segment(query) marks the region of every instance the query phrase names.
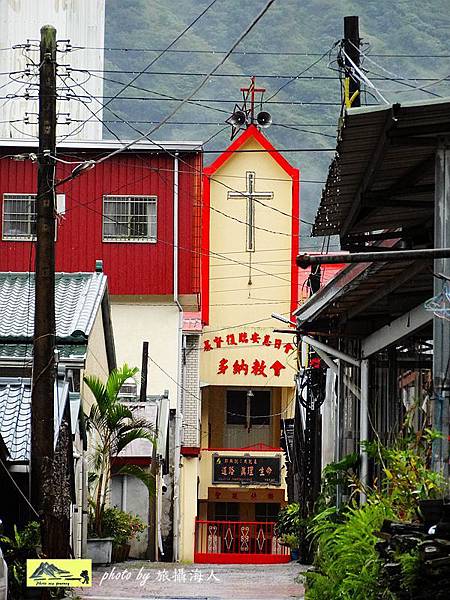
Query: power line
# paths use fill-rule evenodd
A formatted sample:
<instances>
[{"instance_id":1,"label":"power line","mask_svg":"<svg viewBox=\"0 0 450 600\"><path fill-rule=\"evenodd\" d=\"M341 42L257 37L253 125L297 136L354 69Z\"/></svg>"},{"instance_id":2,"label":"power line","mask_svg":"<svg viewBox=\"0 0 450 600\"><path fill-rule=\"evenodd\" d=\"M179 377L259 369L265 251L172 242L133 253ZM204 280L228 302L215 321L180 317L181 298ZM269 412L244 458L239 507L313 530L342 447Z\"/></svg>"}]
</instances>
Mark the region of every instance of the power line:
<instances>
[{"instance_id":1,"label":"power line","mask_svg":"<svg viewBox=\"0 0 450 600\"><path fill-rule=\"evenodd\" d=\"M263 104L302 106L340 106L340 102L322 101L291 100L275 101L267 100ZM185 104L191 104L192 96L199 90L195 90L188 99L184 99L175 97L171 98L155 98L143 96L123 96L118 100L150 101L169 102L179 102ZM228 99L198 98L196 102L214 103L221 104L227 104L234 105L236 100ZM25 98L31 100L38 100L38 96L22 95L16 93L15 98ZM99 100L105 100L114 99L116 96L97 96L91 95L90 97ZM180 107L163 120L160 124L161 125L170 120L171 116L181 108L181 104ZM72 96L68 96L63 99L76 100L81 97ZM148 133L149 136L157 129ZM105 106L109 103L105 103Z\"/></svg>"},{"instance_id":2,"label":"power line","mask_svg":"<svg viewBox=\"0 0 450 600\"><path fill-rule=\"evenodd\" d=\"M301 52L285 51L270 51L245 50L241 51L235 51L234 54L239 55L247 55L290 56L317 57L321 56L321 52L313 52L305 51ZM161 49L143 48L116 47L106 46L72 46L72 50L97 50L112 51L135 52L161 52ZM374 57L397 58L450 58L450 54L413 54L375 53L370 55ZM227 50L195 49L171 49L165 51L168 53L208 54L214 55L225 54ZM0 50L8 50L12 48L0 48Z\"/></svg>"},{"instance_id":3,"label":"power line","mask_svg":"<svg viewBox=\"0 0 450 600\"><path fill-rule=\"evenodd\" d=\"M167 241L160 238L156 238L156 241L169 246L176 247L180 250L203 256L206 254L209 256L223 259L238 265L248 267L248 264L238 260L223 256L219 253L212 251L206 253L202 250L199 251L184 247ZM66 213L78 207L83 207L103 217L103 213L92 207L87 203L75 203L74 201L73 207L66 209ZM263 275L276 278L290 283L290 279L282 277L277 274L271 273L255 267L254 270ZM117 223L116 219L106 216L107 219L112 222ZM72 196L66 192L65 192L67 196L73 200Z\"/></svg>"},{"instance_id":4,"label":"power line","mask_svg":"<svg viewBox=\"0 0 450 600\"><path fill-rule=\"evenodd\" d=\"M252 21L245 31L240 35L236 42L232 45L230 49L219 62L215 65L204 79L196 86L194 90L179 103L159 124L155 126L148 132L133 142L127 144L122 148L113 152L108 156L110 157L123 151L138 141L143 139L151 135L165 123L169 121L184 105L192 99L195 95L208 81L210 76L212 76L226 61L236 48L250 32L267 12L274 2L276 0L269 0L264 7ZM104 157L97 162L98 165L109 157Z\"/></svg>"},{"instance_id":5,"label":"power line","mask_svg":"<svg viewBox=\"0 0 450 600\"><path fill-rule=\"evenodd\" d=\"M273 206L268 205L258 199L255 199L256 202L289 218L292 219L292 215L285 212ZM210 206L210 209L228 218L248 226L248 223L230 215L214 207ZM279 232L253 225L255 229L262 230L274 234L289 236L290 237L290 233ZM209 176L210 181L215 181L232 191L237 193L241 193L221 181ZM194 167L181 158L179 158L179 161L188 165L192 169L196 171L201 175L204 175L203 171ZM313 224L297 217L297 220L306 224L312 226ZM88 107L89 111L93 114L94 117L100 120L96 113L95 113ZM144 136L157 145L164 149L159 143L152 141L148 136ZM175 159L176 155L166 150L167 153ZM208 142L219 133L212 135ZM76 84L84 90L85 88L80 84ZM118 140L118 136L113 132L112 133ZM138 133L142 133L135 128L134 128ZM102 161L100 159L97 163ZM244 193L241 194L245 197ZM70 79L72 79L70 75Z\"/></svg>"},{"instance_id":6,"label":"power line","mask_svg":"<svg viewBox=\"0 0 450 600\"><path fill-rule=\"evenodd\" d=\"M148 65L120 90L106 103L105 107L116 98L139 78L142 73L146 71L154 64L180 39L184 36L186 32L190 30L202 17L216 2L218 0L212 0L212 2L190 23L173 41L152 60Z\"/></svg>"},{"instance_id":7,"label":"power line","mask_svg":"<svg viewBox=\"0 0 450 600\"><path fill-rule=\"evenodd\" d=\"M203 77L208 74L205 72L174 71L140 71L132 70L110 69L94 69L87 67L81 69L69 67L74 72L104 73L113 74L139 74L139 76L152 76L156 75L188 77ZM252 75L259 79L303 79L307 81L320 80L332 80L337 81L336 77L321 75L302 77L301 75L287 74L265 74L233 73L215 73L210 77L217 78L248 78Z\"/></svg>"},{"instance_id":8,"label":"power line","mask_svg":"<svg viewBox=\"0 0 450 600\"><path fill-rule=\"evenodd\" d=\"M335 42L329 50L324 53L316 60L308 66L300 71L299 73L281 86L269 97L267 102L269 102L284 89L290 84L294 81L298 79L303 75L309 70L319 63L325 56L330 54L332 50L337 44L339 42Z\"/></svg>"},{"instance_id":9,"label":"power line","mask_svg":"<svg viewBox=\"0 0 450 600\"><path fill-rule=\"evenodd\" d=\"M226 213L215 207L210 206L210 209L228 218L248 226L248 223L241 220ZM292 215L285 212L273 206L268 205L258 199L255 199L256 202L289 218L292 219ZM274 234L289 236L290 237L290 233L279 232L253 225L255 229L262 230ZM241 193L245 198L245 194L236 190L230 186L219 180L214 179L211 175L209 179L217 182L233 192ZM182 162L186 164L191 168L203 175L203 171L197 169L181 158L178 159ZM145 137L155 144L159 146L164 150L163 146L157 142L153 141L146 134ZM311 226L314 224L303 220L297 217L297 220ZM100 120L96 113L95 113L88 107L93 116L99 120ZM171 153L167 150L165 151L175 159L176 158L175 154ZM76 84L80 87L84 90L84 87L80 84ZM118 137L113 131L111 133L118 139ZM97 164L103 160L96 160ZM134 128L138 133L142 133L135 128ZM214 134L213 137L218 134Z\"/></svg>"},{"instance_id":10,"label":"power line","mask_svg":"<svg viewBox=\"0 0 450 600\"><path fill-rule=\"evenodd\" d=\"M184 77L207 76L207 72L169 71L145 71L110 69L92 69L85 67L82 69L70 67L71 72L89 73L93 76L97 76L97 74L134 74L138 73L142 76L151 75L178 76ZM317 80L322 81L336 81L338 84L338 80L335 76L315 75L308 75L308 76L288 74L253 74L256 78L267 79L289 79L296 80L313 81ZM216 78L246 78L250 77L249 73L216 73L211 77ZM402 77L402 79L412 81L433 81L437 78L427 77ZM385 80L381 75L379 78L373 78L373 80ZM109 80L116 83L124 84L124 82ZM10 73L0 73L0 75L7 75ZM65 67L67 65L60 65Z\"/></svg>"}]
</instances>

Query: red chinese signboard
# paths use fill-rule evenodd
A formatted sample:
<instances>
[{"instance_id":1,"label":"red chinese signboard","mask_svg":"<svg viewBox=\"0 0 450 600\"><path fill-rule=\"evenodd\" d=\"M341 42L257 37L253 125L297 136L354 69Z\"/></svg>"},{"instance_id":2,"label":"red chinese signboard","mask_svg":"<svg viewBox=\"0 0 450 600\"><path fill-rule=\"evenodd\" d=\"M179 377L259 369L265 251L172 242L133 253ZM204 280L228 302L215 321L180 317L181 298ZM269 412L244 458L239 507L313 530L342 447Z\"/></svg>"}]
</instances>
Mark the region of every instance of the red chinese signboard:
<instances>
[{"instance_id":1,"label":"red chinese signboard","mask_svg":"<svg viewBox=\"0 0 450 600\"><path fill-rule=\"evenodd\" d=\"M280 357L291 354L295 349L294 344L284 342L281 338L275 337L270 334L261 334L256 331L251 332L247 331L241 331L241 332L216 335L203 340L203 352L209 352L216 350L222 351L226 348L235 347L258 347L272 348L280 352ZM216 375L230 375L255 376L260 378L275 377L280 377L281 372L287 368L279 359L268 361L260 357L248 361L248 358L230 359L224 356L217 359L217 364Z\"/></svg>"}]
</instances>

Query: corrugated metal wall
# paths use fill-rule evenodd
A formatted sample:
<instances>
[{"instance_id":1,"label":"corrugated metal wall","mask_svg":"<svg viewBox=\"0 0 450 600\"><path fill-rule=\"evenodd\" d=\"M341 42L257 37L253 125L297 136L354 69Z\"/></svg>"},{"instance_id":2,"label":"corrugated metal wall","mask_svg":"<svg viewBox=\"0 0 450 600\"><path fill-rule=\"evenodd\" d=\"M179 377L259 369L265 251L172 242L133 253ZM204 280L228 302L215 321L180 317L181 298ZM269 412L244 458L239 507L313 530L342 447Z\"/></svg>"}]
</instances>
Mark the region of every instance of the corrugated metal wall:
<instances>
[{"instance_id":1,"label":"corrugated metal wall","mask_svg":"<svg viewBox=\"0 0 450 600\"><path fill-rule=\"evenodd\" d=\"M101 259L109 279L110 293L124 295L163 295L173 293L173 157L163 153L146 153L140 150L139 154L122 153L58 188L57 192L65 195L66 212L58 220L56 266L57 271L93 271L96 260ZM200 179L201 157L193 153L180 153L179 206L179 290L181 294L195 294L199 292L200 222ZM102 202L105 194L122 195L156 195L158 199L157 213L158 218L156 243L140 242L102 242ZM36 166L29 161L18 162L8 159L0 160L0 201L3 205L3 193L36 193ZM34 270L34 252L32 243L23 241L15 242L1 240L0 245L0 271L21 271ZM100 153L75 152L70 154L66 153L61 158L76 161L95 157ZM74 165L57 164L57 178L61 179L69 175ZM3 154L13 154L15 150L3 149Z\"/></svg>"}]
</instances>

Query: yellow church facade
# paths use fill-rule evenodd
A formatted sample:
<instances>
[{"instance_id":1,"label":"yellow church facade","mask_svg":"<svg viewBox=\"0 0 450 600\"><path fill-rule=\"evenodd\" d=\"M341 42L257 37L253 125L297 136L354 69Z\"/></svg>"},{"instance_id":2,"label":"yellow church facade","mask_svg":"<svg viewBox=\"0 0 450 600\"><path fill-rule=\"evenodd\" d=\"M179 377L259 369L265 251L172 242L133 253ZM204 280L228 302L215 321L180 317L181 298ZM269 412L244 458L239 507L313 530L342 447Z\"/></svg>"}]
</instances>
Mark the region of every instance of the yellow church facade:
<instances>
[{"instance_id":1,"label":"yellow church facade","mask_svg":"<svg viewBox=\"0 0 450 600\"><path fill-rule=\"evenodd\" d=\"M287 459L281 445L285 420L293 418L295 405L294 378L297 368L297 352L294 333L273 331L281 326L270 314L277 313L289 318L298 301L298 272L294 261L298 251L299 221L299 172L280 155L256 126L251 124L212 165L204 170L202 218L203 237L202 252L202 315L203 329L200 351L200 446L198 451L184 452L180 496L181 501L180 558L200 562L284 562L290 559L288 551L275 536L274 523L278 510L287 503Z\"/></svg>"}]
</instances>

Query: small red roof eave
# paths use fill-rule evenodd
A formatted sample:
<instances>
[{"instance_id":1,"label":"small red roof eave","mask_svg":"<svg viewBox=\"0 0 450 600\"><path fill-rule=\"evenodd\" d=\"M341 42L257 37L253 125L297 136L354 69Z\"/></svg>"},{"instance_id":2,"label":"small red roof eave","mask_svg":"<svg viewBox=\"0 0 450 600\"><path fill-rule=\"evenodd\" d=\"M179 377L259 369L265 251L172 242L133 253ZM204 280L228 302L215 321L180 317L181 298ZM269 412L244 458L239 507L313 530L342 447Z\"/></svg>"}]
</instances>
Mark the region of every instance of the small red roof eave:
<instances>
[{"instance_id":1,"label":"small red roof eave","mask_svg":"<svg viewBox=\"0 0 450 600\"><path fill-rule=\"evenodd\" d=\"M251 138L255 139L264 149L268 151L281 168L292 178L297 181L299 177L299 170L291 165L274 147L255 125L251 124L246 129L212 164L203 169L203 173L209 177L213 174L226 163L233 154L238 149Z\"/></svg>"}]
</instances>

